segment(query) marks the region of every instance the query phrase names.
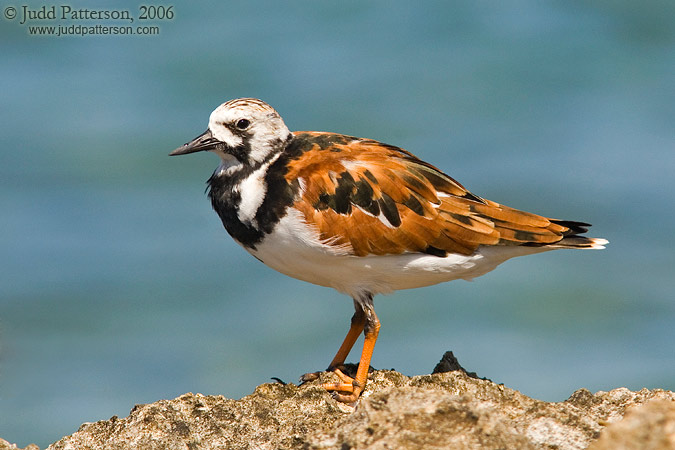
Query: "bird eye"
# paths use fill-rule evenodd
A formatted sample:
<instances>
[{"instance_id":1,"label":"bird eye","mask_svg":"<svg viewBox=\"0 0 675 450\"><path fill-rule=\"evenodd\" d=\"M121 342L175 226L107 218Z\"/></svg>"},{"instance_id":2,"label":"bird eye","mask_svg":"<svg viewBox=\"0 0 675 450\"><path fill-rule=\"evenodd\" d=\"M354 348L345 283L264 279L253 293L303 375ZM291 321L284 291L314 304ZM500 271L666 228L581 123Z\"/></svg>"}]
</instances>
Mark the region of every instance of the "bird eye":
<instances>
[{"instance_id":1,"label":"bird eye","mask_svg":"<svg viewBox=\"0 0 675 450\"><path fill-rule=\"evenodd\" d=\"M241 119L237 121L236 126L238 128L242 130L246 129L250 124L250 121L246 119Z\"/></svg>"}]
</instances>

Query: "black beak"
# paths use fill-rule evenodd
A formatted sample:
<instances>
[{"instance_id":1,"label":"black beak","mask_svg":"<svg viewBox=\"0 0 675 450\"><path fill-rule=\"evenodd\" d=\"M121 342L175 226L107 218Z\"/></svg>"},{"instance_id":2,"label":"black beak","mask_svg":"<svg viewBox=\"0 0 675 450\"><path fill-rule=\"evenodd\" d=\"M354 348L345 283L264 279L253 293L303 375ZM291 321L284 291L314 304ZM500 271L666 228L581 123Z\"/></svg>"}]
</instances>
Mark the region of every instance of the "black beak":
<instances>
[{"instance_id":1,"label":"black beak","mask_svg":"<svg viewBox=\"0 0 675 450\"><path fill-rule=\"evenodd\" d=\"M169 155L170 156L182 155L202 151L214 150L219 145L223 143L214 138L210 130L207 129L204 133L195 138L191 141L172 151Z\"/></svg>"}]
</instances>

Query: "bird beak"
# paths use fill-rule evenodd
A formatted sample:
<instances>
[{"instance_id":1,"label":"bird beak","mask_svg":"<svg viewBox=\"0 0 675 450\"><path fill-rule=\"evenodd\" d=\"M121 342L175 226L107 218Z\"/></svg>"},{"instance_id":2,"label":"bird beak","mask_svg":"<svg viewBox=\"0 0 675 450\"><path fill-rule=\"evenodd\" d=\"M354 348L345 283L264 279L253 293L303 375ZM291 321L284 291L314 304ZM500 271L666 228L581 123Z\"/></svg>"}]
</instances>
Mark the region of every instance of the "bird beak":
<instances>
[{"instance_id":1,"label":"bird beak","mask_svg":"<svg viewBox=\"0 0 675 450\"><path fill-rule=\"evenodd\" d=\"M195 138L191 141L172 151L169 155L170 156L182 155L202 151L214 150L221 142L214 138L211 131L208 128L204 133Z\"/></svg>"}]
</instances>

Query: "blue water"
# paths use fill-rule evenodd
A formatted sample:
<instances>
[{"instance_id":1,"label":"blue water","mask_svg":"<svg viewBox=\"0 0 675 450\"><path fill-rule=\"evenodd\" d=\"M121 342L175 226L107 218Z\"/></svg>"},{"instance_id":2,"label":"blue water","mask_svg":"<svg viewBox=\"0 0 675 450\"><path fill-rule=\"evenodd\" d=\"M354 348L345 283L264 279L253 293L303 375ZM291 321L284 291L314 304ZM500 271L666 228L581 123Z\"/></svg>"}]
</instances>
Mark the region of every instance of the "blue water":
<instances>
[{"instance_id":1,"label":"blue water","mask_svg":"<svg viewBox=\"0 0 675 450\"><path fill-rule=\"evenodd\" d=\"M512 261L473 283L456 282L375 299L382 328L372 364L411 375L429 373L445 350L453 350L466 368L540 399L559 401L583 386L594 391L618 387L675 389L675 42L675 3L668 1L531 2L345 2L317 5L313 2L214 2L202 7L176 2L173 20L151 22L162 30L158 36L37 37L16 21L0 18L0 105L0 437L24 446L33 441L43 447L87 422L127 415L134 404L175 397L189 391L239 398L273 376L292 382L302 373L326 367L345 333L352 313L351 301L338 293L281 276L249 256L226 235L204 195L204 182L218 162L212 154L168 159L167 153L204 130L211 110L228 98L259 96L277 108L291 129L335 131L382 140L408 149L450 173L477 194L511 206L551 216L594 223L592 234L612 241L603 252L560 251ZM120 1L116 9L127 8L137 15L138 4Z\"/></svg>"}]
</instances>

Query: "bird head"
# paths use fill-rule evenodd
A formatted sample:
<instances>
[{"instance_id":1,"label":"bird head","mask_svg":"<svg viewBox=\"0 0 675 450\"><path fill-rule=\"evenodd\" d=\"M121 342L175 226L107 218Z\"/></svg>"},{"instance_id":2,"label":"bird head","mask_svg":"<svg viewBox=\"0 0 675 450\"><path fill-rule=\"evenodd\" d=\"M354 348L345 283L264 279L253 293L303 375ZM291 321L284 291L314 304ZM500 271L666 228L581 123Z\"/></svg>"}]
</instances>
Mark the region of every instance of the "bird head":
<instances>
[{"instance_id":1,"label":"bird head","mask_svg":"<svg viewBox=\"0 0 675 450\"><path fill-rule=\"evenodd\" d=\"M211 113L207 130L189 142L171 152L171 156L187 154L202 151L210 151L215 153L229 166L236 164L241 165L255 166L265 161L268 157L276 152L292 136L279 114L268 104L260 100L252 98L240 98L223 103Z\"/></svg>"}]
</instances>

